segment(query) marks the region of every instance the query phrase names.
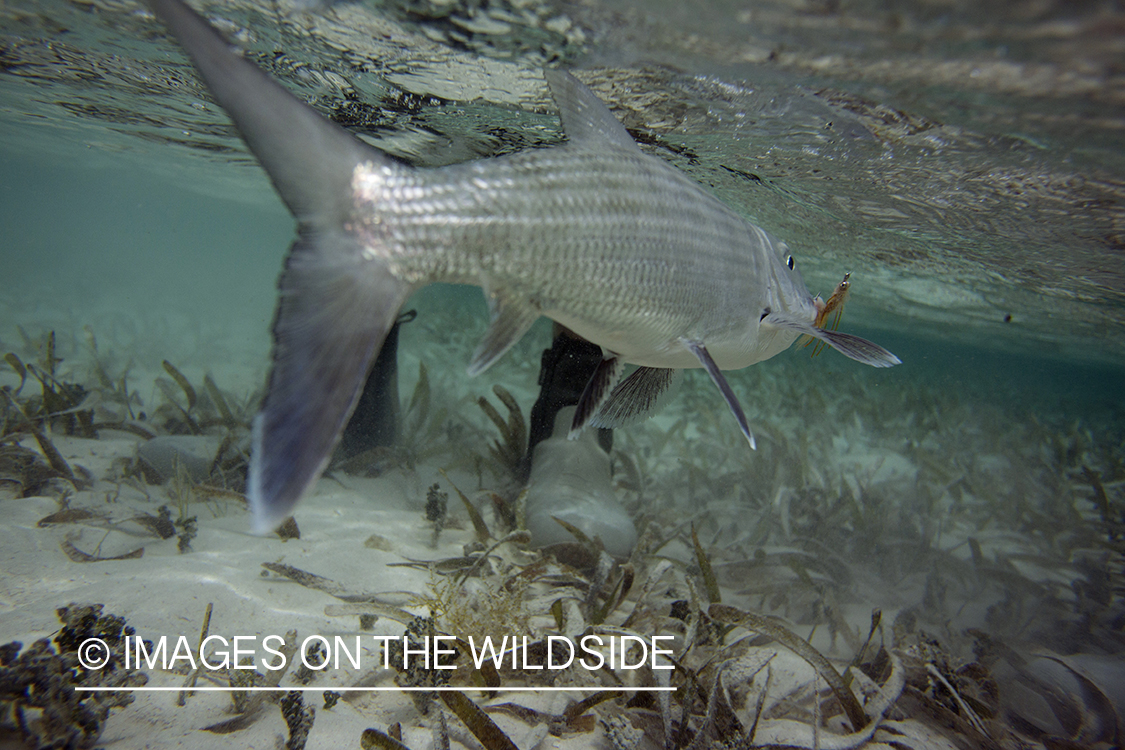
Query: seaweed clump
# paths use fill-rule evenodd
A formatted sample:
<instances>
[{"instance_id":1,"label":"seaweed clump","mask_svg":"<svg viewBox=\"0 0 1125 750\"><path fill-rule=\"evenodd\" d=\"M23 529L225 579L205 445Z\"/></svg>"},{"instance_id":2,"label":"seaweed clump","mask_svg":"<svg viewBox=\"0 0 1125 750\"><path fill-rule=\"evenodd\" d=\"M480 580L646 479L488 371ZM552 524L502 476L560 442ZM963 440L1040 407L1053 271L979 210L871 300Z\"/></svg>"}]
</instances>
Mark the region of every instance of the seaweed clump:
<instances>
[{"instance_id":1,"label":"seaweed clump","mask_svg":"<svg viewBox=\"0 0 1125 750\"><path fill-rule=\"evenodd\" d=\"M147 684L147 673L125 668L125 640L136 632L119 616L102 613L103 604L73 604L56 610L63 627L52 639L42 638L26 649L14 641L0 647L0 703L4 708L0 729L10 720L15 721L15 728L28 746L36 748L88 748L96 744L111 709L128 706L134 699L131 692L87 692L74 689L81 687L132 687ZM106 658L102 669L85 669L80 661L79 650L88 638L99 638L108 648L108 654L89 652L89 659Z\"/></svg>"},{"instance_id":2,"label":"seaweed clump","mask_svg":"<svg viewBox=\"0 0 1125 750\"><path fill-rule=\"evenodd\" d=\"M24 333L25 340L37 353L38 365L29 362L25 363L13 352L6 353L4 360L20 378L20 384L10 395L14 398L23 388L30 375L41 384L42 396L30 398L22 412L23 417L42 424L45 429L88 438L96 437L92 409L82 407L89 392L80 384L63 381L57 371L57 367L64 360L56 355L56 336L53 330L44 335L42 341L33 341Z\"/></svg>"},{"instance_id":3,"label":"seaweed clump","mask_svg":"<svg viewBox=\"0 0 1125 750\"><path fill-rule=\"evenodd\" d=\"M47 490L52 479L66 479L65 474L47 464L39 454L17 444L0 445L0 499L9 499L29 497L41 494Z\"/></svg>"},{"instance_id":4,"label":"seaweed clump","mask_svg":"<svg viewBox=\"0 0 1125 750\"><path fill-rule=\"evenodd\" d=\"M436 483L428 489L425 510L426 520L434 524L431 546L436 546L441 532L445 525L448 509L448 493L440 490L440 486Z\"/></svg>"}]
</instances>

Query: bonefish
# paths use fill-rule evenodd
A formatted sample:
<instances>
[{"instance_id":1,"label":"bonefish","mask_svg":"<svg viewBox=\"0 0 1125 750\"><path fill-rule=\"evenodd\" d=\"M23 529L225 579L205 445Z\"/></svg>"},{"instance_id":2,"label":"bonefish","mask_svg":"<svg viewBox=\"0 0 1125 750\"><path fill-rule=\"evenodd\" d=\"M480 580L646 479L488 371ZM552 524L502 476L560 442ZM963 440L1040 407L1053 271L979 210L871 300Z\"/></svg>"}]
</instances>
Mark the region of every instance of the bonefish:
<instances>
[{"instance_id":1,"label":"bonefish","mask_svg":"<svg viewBox=\"0 0 1125 750\"><path fill-rule=\"evenodd\" d=\"M282 521L321 474L357 400L367 373L409 294L433 281L481 285L492 320L468 367L471 376L486 370L543 315L601 347L605 357L585 388L574 417L574 432L588 425L613 426L644 416L670 387L679 368L703 367L716 383L752 447L755 442L742 408L721 372L760 362L788 348L800 334L815 337L854 359L880 368L900 363L892 353L864 339L815 326L819 303L807 290L786 244L746 221L680 171L641 150L601 101L567 72L545 71L545 78L559 109L567 141L561 145L436 169L414 169L393 160L311 109L234 51L210 25L179 0L147 0L191 58L216 100L226 111L298 223L297 234L280 275L271 367L265 399L254 424L249 490L255 528L265 532ZM640 367L621 381L625 363Z\"/></svg>"}]
</instances>

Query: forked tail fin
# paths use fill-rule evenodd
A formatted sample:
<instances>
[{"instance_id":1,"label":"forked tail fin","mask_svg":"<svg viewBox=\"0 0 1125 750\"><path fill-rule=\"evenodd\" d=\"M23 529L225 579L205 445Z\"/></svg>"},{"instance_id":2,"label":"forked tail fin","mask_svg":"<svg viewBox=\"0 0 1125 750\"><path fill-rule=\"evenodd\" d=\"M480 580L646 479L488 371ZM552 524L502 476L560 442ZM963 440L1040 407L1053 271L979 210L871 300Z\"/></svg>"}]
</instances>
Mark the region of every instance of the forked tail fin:
<instances>
[{"instance_id":1,"label":"forked tail fin","mask_svg":"<svg viewBox=\"0 0 1125 750\"><path fill-rule=\"evenodd\" d=\"M273 329L274 341L271 370L265 400L254 423L252 453L248 491L255 533L267 533L283 521L321 474L357 402L369 370L411 289L389 272L384 261L364 258L355 239L345 234L304 231L291 250L279 283L280 293Z\"/></svg>"},{"instance_id":2,"label":"forked tail fin","mask_svg":"<svg viewBox=\"0 0 1125 750\"><path fill-rule=\"evenodd\" d=\"M322 224L342 221L355 165L365 162L382 163L388 159L297 99L264 72L238 55L213 27L180 0L146 0L153 11L165 24L189 56L215 99L230 117L246 144L266 171L282 199L299 223Z\"/></svg>"},{"instance_id":3,"label":"forked tail fin","mask_svg":"<svg viewBox=\"0 0 1125 750\"><path fill-rule=\"evenodd\" d=\"M238 55L209 24L179 0L148 0L149 4L183 46L218 103L224 108L299 224L297 241L292 246L279 282L279 301L273 327L274 341L271 372L261 413L255 418L249 490L255 532L267 532L283 521L320 475L356 403L368 371L412 287L392 274L385 260L373 256L346 226L354 209L352 181L357 164L390 165L389 160L295 98L262 71Z\"/></svg>"}]
</instances>

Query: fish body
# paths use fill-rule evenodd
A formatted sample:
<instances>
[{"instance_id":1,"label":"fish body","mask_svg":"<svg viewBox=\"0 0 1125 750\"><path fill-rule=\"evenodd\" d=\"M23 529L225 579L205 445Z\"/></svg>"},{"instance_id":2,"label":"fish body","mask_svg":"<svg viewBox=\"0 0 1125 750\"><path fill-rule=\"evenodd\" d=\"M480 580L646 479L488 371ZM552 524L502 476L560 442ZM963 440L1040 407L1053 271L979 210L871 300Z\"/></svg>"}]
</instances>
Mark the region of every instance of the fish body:
<instances>
[{"instance_id":1,"label":"fish body","mask_svg":"<svg viewBox=\"0 0 1125 750\"><path fill-rule=\"evenodd\" d=\"M544 72L558 106L568 141L559 146L436 169L416 169L394 161L312 110L233 51L214 29L179 0L147 0L188 53L217 101L227 112L299 224L280 279L271 371L262 410L255 420L249 490L256 530L267 531L282 521L321 474L356 402L368 371L408 296L433 281L481 285L490 307L491 323L469 366L470 375L482 372L512 346L540 316L547 316L603 348L604 358L579 401L572 427L616 426L647 415L667 394L679 368L704 367L723 394L751 445L754 440L741 408L721 372L760 362L786 349L801 333L819 338L852 358L880 367L899 363L893 354L863 339L813 326L819 304L807 290L786 245L736 214L680 171L642 151L598 98L567 72ZM620 381L626 363L640 367Z\"/></svg>"},{"instance_id":2,"label":"fish body","mask_svg":"<svg viewBox=\"0 0 1125 750\"><path fill-rule=\"evenodd\" d=\"M799 273L786 267L787 246L737 215L678 170L628 144L602 143L572 136L563 146L437 169L365 164L356 168L353 186L356 237L386 262L394 275L418 287L435 281L481 285L495 310L530 323L543 314L629 363L657 368L701 367L700 362L681 342L685 339L703 341L721 369L739 369L772 356L790 346L797 333L761 324L761 311L780 312L811 324L817 311ZM474 358L474 373L483 370L501 352L491 349Z\"/></svg>"}]
</instances>

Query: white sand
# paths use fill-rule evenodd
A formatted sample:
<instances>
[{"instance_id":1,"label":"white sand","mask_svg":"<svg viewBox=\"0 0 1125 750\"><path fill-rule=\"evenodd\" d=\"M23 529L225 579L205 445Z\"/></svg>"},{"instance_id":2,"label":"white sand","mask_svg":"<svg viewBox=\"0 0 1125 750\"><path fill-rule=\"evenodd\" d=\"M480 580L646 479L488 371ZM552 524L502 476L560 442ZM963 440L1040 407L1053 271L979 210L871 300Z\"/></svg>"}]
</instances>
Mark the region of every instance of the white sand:
<instances>
[{"instance_id":1,"label":"white sand","mask_svg":"<svg viewBox=\"0 0 1125 750\"><path fill-rule=\"evenodd\" d=\"M658 550L683 569L692 563L686 525L695 522L723 586L724 603L786 617L823 652L846 663L867 631L872 607L883 607L886 629L900 610L916 610L938 636L956 637L966 626L978 627L1006 592L987 577L947 591L940 613L919 608L927 595L928 567L910 563L929 544L968 566L969 537L976 539L989 563L1023 552L1018 570L1030 580L1057 586L1062 598L1076 572L1047 554L1035 536L1006 528L1004 502L1041 453L1034 440L1006 442L1006 436L1026 435L1027 425L997 419L985 408L911 384L891 391L886 372L869 381L867 371L833 360L806 361L807 350L734 379L762 447L749 454L721 400L704 377L692 376L666 413L644 425L617 431L619 493L643 527L650 519L675 540ZM333 580L354 593L378 593L401 606L430 589L430 573L389 563L459 557L474 535L459 502L437 470L446 467L459 487L477 499L478 475L470 453L483 454L495 434L473 402L496 381L510 388L527 411L534 397L538 352L547 341L540 327L483 379L467 380L462 368L484 319L470 310L471 325L445 326L443 314L466 320L465 310L434 311L423 297L424 315L404 329L400 364L402 400L408 402L421 360L429 367L435 413L449 409L431 447L408 435L413 451L434 447L434 456L372 479L333 475L296 509L301 539L250 536L248 514L238 501L195 502L187 510L200 524L189 554L179 554L176 539L156 540L125 520L173 503L166 488L136 486L114 481L142 438L106 429L97 440L56 436L55 443L69 463L88 469L97 481L70 497L70 506L103 512L109 520L38 527L39 520L58 510L59 482L51 496L0 501L0 643L49 637L58 627L55 610L72 602L104 604L104 612L122 616L146 639L184 636L195 645L206 605L214 604L209 633L226 637L283 634L362 637L364 668L328 669L310 684L320 690L349 686L381 660L372 635L402 635L402 625L383 618L370 633L358 630L358 617L325 615L340 600L264 571L262 562L283 563ZM111 714L98 747L273 748L288 734L279 709L271 704L251 727L228 735L202 731L204 727L233 717L229 695L196 692L179 708L175 693L139 693L134 704ZM408 694L384 692L352 695L325 712L319 691L304 696L318 710L307 747L355 746L364 728L402 723L405 744L418 750L432 746L431 718L420 716ZM229 392L248 394L260 380L264 368L235 335L176 360L196 384L208 370ZM836 496L857 498L855 509L821 528L877 540L870 554L838 551L839 541L807 541L810 507L830 515ZM562 740L507 714L491 715L521 748L605 746L602 727ZM130 380L150 410L165 400L153 386L163 354L146 338ZM807 664L782 649L775 658L770 695L777 700L813 679ZM423 519L426 489L436 481L449 491L452 522L434 548L431 528ZM491 702L513 701L557 713L578 696L501 694ZM144 547L143 559L74 563L60 547L67 540L83 552L111 556ZM69 372L82 383L81 332L70 331ZM916 724L902 725L916 748L945 746ZM679 573L668 576L652 597L686 597ZM184 676L147 668L150 686L181 686ZM453 744L476 748L479 744L451 717ZM935 408L944 416L940 434L916 423ZM815 562L818 554L849 576L845 586ZM1095 514L1080 491L1069 500L1087 521ZM841 632L833 634L820 613L831 604ZM635 463L645 485L639 494L624 462ZM99 338L99 351L119 362L128 358ZM485 490L501 482L486 468L480 476ZM381 674L376 685L393 686L393 670ZM1045 489L1027 502L1052 503ZM5 370L0 385L18 382Z\"/></svg>"}]
</instances>

